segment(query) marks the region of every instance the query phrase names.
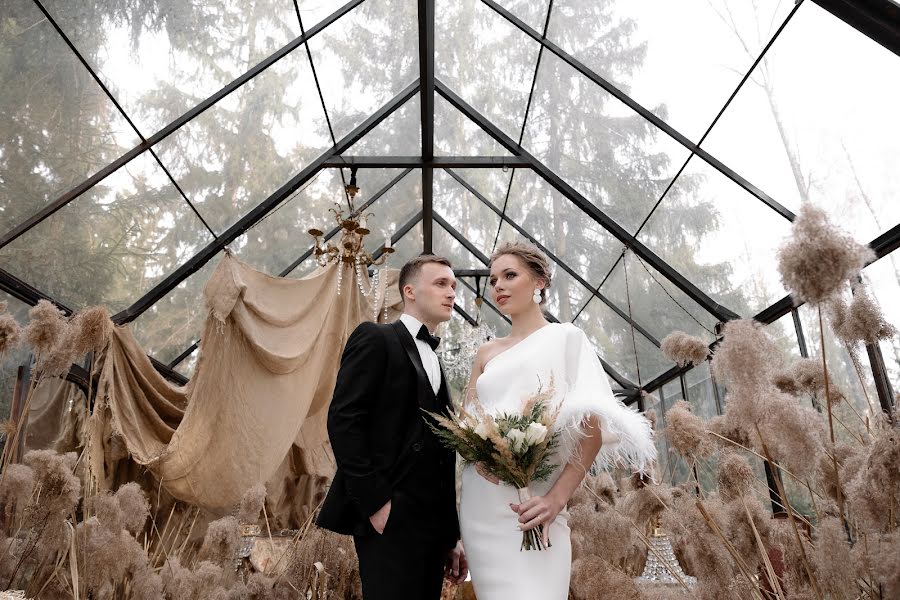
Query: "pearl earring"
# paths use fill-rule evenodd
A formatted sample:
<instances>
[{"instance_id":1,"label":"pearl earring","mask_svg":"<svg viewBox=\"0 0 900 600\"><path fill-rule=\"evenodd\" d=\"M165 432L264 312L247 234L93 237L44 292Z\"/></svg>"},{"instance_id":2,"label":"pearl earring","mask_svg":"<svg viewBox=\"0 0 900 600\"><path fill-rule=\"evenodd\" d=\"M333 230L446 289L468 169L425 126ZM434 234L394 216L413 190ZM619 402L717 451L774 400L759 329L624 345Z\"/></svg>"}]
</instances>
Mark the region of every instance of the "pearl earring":
<instances>
[{"instance_id":1,"label":"pearl earring","mask_svg":"<svg viewBox=\"0 0 900 600\"><path fill-rule=\"evenodd\" d=\"M540 304L542 299L541 296L541 291L539 288L535 288L532 299L535 304Z\"/></svg>"}]
</instances>

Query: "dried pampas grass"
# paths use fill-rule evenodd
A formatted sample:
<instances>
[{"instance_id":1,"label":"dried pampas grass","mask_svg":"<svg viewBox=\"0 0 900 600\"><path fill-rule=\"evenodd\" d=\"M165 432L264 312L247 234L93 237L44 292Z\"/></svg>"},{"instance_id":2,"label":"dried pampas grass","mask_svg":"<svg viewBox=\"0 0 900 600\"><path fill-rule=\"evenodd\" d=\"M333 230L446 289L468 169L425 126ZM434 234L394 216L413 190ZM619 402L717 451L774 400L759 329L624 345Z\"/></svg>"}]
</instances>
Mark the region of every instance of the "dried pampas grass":
<instances>
[{"instance_id":1,"label":"dried pampas grass","mask_svg":"<svg viewBox=\"0 0 900 600\"><path fill-rule=\"evenodd\" d=\"M863 267L874 258L874 253L869 247L861 245L831 223L825 211L807 202L803 204L793 224L791 236L778 252L778 267L783 285L792 295L796 301L818 304L832 296L844 283L857 276Z\"/></svg>"},{"instance_id":2,"label":"dried pampas grass","mask_svg":"<svg viewBox=\"0 0 900 600\"><path fill-rule=\"evenodd\" d=\"M772 375L777 369L778 348L761 324L751 319L743 319L727 322L724 327L724 338L717 348L713 356L712 369L719 382L734 391L748 390L763 386L772 379Z\"/></svg>"},{"instance_id":3,"label":"dried pampas grass","mask_svg":"<svg viewBox=\"0 0 900 600\"><path fill-rule=\"evenodd\" d=\"M709 456L716 449L707 432L703 419L691 413L687 402L680 400L674 404L672 408L666 412L666 435L676 450L684 456L695 458Z\"/></svg>"},{"instance_id":4,"label":"dried pampas grass","mask_svg":"<svg viewBox=\"0 0 900 600\"><path fill-rule=\"evenodd\" d=\"M25 330L25 339L36 355L45 355L58 345L67 325L65 314L48 300L40 300L29 312L29 323Z\"/></svg>"},{"instance_id":5,"label":"dried pampas grass","mask_svg":"<svg viewBox=\"0 0 900 600\"><path fill-rule=\"evenodd\" d=\"M258 520L264 504L266 496L266 489L264 484L258 483L247 490L242 498L239 514L239 519L240 523L248 523L255 524Z\"/></svg>"},{"instance_id":6,"label":"dried pampas grass","mask_svg":"<svg viewBox=\"0 0 900 600\"><path fill-rule=\"evenodd\" d=\"M587 556L573 562L570 589L570 599L575 600L596 600L602 590L615 590L615 598L622 600L641 600L641 595L632 577L614 567L608 562L597 556Z\"/></svg>"},{"instance_id":7,"label":"dried pampas grass","mask_svg":"<svg viewBox=\"0 0 900 600\"><path fill-rule=\"evenodd\" d=\"M72 353L76 356L82 356L88 352L99 352L106 346L113 330L113 325L107 308L103 306L96 306L79 313L71 320L72 334L69 341L72 346Z\"/></svg>"},{"instance_id":8,"label":"dried pampas grass","mask_svg":"<svg viewBox=\"0 0 900 600\"><path fill-rule=\"evenodd\" d=\"M773 379L773 384L781 391L794 395L805 393L815 394L824 389L825 383L821 360L813 358L805 358L793 362L788 368L777 373Z\"/></svg>"},{"instance_id":9,"label":"dried pampas grass","mask_svg":"<svg viewBox=\"0 0 900 600\"><path fill-rule=\"evenodd\" d=\"M862 465L847 486L847 495L856 512L856 516L865 532L887 532L896 527L897 517L900 512L900 449L900 432L896 429L888 429L880 433L868 448Z\"/></svg>"},{"instance_id":10,"label":"dried pampas grass","mask_svg":"<svg viewBox=\"0 0 900 600\"><path fill-rule=\"evenodd\" d=\"M730 500L739 498L749 495L756 480L756 476L749 462L741 455L732 451L724 452L717 474L719 492L725 500Z\"/></svg>"},{"instance_id":11,"label":"dried pampas grass","mask_svg":"<svg viewBox=\"0 0 900 600\"><path fill-rule=\"evenodd\" d=\"M661 343L661 349L665 356L680 366L684 366L688 364L699 365L708 358L710 352L707 344L703 339L693 336L681 331L675 331L664 338Z\"/></svg>"},{"instance_id":12,"label":"dried pampas grass","mask_svg":"<svg viewBox=\"0 0 900 600\"><path fill-rule=\"evenodd\" d=\"M881 340L889 339L897 335L897 328L887 321L879 305L875 302L867 288L862 285L856 285L854 289L854 294L849 306L840 295L829 301L826 308L834 333L841 341L850 346L860 343L869 344L874 344Z\"/></svg>"},{"instance_id":13,"label":"dried pampas grass","mask_svg":"<svg viewBox=\"0 0 900 600\"><path fill-rule=\"evenodd\" d=\"M0 316L0 360L8 352L17 347L21 339L21 329L18 323L13 316L7 313L2 313Z\"/></svg>"},{"instance_id":14,"label":"dried pampas grass","mask_svg":"<svg viewBox=\"0 0 900 600\"><path fill-rule=\"evenodd\" d=\"M121 487L116 491L115 496L123 514L123 527L131 533L135 535L144 530L148 518L150 514L150 506L147 497L136 482L130 482Z\"/></svg>"},{"instance_id":15,"label":"dried pampas grass","mask_svg":"<svg viewBox=\"0 0 900 600\"><path fill-rule=\"evenodd\" d=\"M205 537L198 556L203 561L207 561L219 564L223 564L233 560L240 542L240 529L237 521L234 517L228 516L209 523Z\"/></svg>"}]
</instances>

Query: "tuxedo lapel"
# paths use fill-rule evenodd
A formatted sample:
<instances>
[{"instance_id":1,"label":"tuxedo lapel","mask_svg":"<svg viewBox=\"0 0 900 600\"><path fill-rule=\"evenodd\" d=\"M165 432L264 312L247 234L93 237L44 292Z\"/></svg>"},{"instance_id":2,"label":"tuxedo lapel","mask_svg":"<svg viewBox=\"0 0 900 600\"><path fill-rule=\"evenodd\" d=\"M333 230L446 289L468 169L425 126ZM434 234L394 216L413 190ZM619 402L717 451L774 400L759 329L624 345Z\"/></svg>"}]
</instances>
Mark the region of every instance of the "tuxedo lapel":
<instances>
[{"instance_id":1,"label":"tuxedo lapel","mask_svg":"<svg viewBox=\"0 0 900 600\"><path fill-rule=\"evenodd\" d=\"M415 341L405 325L399 320L393 323L394 329L409 359L412 363L416 372L418 387L417 403L422 406L426 397L426 393L432 389L426 373L417 347Z\"/></svg>"}]
</instances>

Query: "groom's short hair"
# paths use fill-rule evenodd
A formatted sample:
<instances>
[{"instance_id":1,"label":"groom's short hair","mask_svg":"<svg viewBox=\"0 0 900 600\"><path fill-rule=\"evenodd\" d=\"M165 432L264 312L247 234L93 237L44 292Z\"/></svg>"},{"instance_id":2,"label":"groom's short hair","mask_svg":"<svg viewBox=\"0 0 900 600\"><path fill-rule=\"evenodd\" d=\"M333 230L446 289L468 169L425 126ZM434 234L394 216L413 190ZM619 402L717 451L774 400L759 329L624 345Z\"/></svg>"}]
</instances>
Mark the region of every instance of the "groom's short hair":
<instances>
[{"instance_id":1,"label":"groom's short hair","mask_svg":"<svg viewBox=\"0 0 900 600\"><path fill-rule=\"evenodd\" d=\"M398 286L400 291L401 299L405 301L405 297L403 293L403 289L409 282L417 277L425 264L434 263L444 265L452 269L452 265L448 259L438 255L423 253L409 260L400 270Z\"/></svg>"}]
</instances>

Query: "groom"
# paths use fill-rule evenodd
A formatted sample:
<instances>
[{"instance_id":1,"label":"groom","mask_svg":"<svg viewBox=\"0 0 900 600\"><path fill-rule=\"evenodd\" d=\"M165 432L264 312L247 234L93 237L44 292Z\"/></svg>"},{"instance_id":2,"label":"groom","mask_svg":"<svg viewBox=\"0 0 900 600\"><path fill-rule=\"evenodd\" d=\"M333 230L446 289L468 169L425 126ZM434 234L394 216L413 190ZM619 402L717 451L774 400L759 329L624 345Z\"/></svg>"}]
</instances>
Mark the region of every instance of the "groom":
<instances>
[{"instance_id":1,"label":"groom","mask_svg":"<svg viewBox=\"0 0 900 600\"><path fill-rule=\"evenodd\" d=\"M328 432L338 468L317 520L319 526L343 534L353 534L359 562L364 600L439 600L444 576L457 584L466 578L467 567L459 540L454 453L442 447L426 424L424 411L447 411L451 398L435 351L440 340L432 335L438 324L451 319L456 282L449 260L431 255L417 256L402 267L399 286L405 309L399 320L390 324L361 323L349 337L343 355L328 416Z\"/></svg>"}]
</instances>

